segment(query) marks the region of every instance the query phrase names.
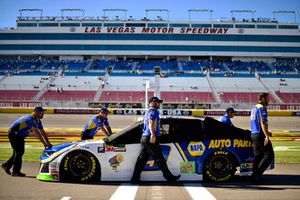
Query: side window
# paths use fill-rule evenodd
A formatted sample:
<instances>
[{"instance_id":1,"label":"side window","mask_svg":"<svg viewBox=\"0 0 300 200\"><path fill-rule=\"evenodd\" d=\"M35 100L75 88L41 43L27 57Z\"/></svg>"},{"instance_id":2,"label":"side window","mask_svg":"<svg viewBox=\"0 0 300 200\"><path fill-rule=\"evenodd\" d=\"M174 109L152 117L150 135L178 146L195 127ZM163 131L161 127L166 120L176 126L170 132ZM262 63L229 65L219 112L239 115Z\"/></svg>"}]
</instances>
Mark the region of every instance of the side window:
<instances>
[{"instance_id":1,"label":"side window","mask_svg":"<svg viewBox=\"0 0 300 200\"><path fill-rule=\"evenodd\" d=\"M203 140L204 135L203 132L202 127L202 122L201 120L193 119L178 119L178 121L174 123L171 133L175 137L178 142L195 141L199 141Z\"/></svg>"},{"instance_id":2,"label":"side window","mask_svg":"<svg viewBox=\"0 0 300 200\"><path fill-rule=\"evenodd\" d=\"M168 135L169 133L169 129L170 125L168 124L162 124L161 122L160 127L160 134L163 135Z\"/></svg>"},{"instance_id":3,"label":"side window","mask_svg":"<svg viewBox=\"0 0 300 200\"><path fill-rule=\"evenodd\" d=\"M201 120L185 119L171 119L167 122L162 122L161 127L161 133L160 142L163 143L183 142L190 141L202 141L204 136L202 128L202 122Z\"/></svg>"},{"instance_id":4,"label":"side window","mask_svg":"<svg viewBox=\"0 0 300 200\"><path fill-rule=\"evenodd\" d=\"M104 141L108 144L116 145L119 144L129 144L140 143L140 139L142 135L143 125L143 123L142 122L138 122L134 124L133 124L117 133L114 134L108 138L108 140Z\"/></svg>"},{"instance_id":5,"label":"side window","mask_svg":"<svg viewBox=\"0 0 300 200\"><path fill-rule=\"evenodd\" d=\"M160 143L169 143L176 142L176 139L175 139L173 134L171 134L171 130L170 130L172 126L173 123L172 120L168 119L161 119L160 122L160 137L159 139Z\"/></svg>"}]
</instances>

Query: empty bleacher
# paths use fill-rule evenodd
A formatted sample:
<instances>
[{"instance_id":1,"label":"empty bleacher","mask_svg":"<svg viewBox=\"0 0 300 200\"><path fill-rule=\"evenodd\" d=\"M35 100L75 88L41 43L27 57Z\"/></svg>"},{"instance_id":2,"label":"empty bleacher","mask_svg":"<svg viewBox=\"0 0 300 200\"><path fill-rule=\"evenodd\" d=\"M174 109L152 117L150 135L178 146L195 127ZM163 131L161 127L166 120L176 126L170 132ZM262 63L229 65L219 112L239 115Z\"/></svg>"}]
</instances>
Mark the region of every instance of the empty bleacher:
<instances>
[{"instance_id":1,"label":"empty bleacher","mask_svg":"<svg viewBox=\"0 0 300 200\"><path fill-rule=\"evenodd\" d=\"M160 93L162 100L163 98L164 102L171 103L212 103L216 102L216 101L211 92L179 92L181 91L174 92L176 91L169 92L163 91Z\"/></svg>"},{"instance_id":2,"label":"empty bleacher","mask_svg":"<svg viewBox=\"0 0 300 200\"><path fill-rule=\"evenodd\" d=\"M300 101L300 92L296 93L291 93L276 91L276 94L282 99L284 103L298 103L299 105Z\"/></svg>"},{"instance_id":3,"label":"empty bleacher","mask_svg":"<svg viewBox=\"0 0 300 200\"><path fill-rule=\"evenodd\" d=\"M267 90L260 82L257 78L249 76L250 77L212 77L212 81L217 93L218 93L220 97L222 102L229 103L253 103L257 102L257 97L260 92L268 92ZM273 98L270 101L275 102Z\"/></svg>"},{"instance_id":4,"label":"empty bleacher","mask_svg":"<svg viewBox=\"0 0 300 200\"><path fill-rule=\"evenodd\" d=\"M273 91L275 91L276 95L285 103L300 103L300 83L299 78L284 78L284 76L280 77L282 78L277 78L273 76L274 77L266 77L261 79L267 86L269 88Z\"/></svg>"},{"instance_id":5,"label":"empty bleacher","mask_svg":"<svg viewBox=\"0 0 300 200\"><path fill-rule=\"evenodd\" d=\"M227 103L252 104L257 102L257 95L261 92L271 92L271 103L278 103L280 99L285 103L300 103L300 91L299 78L300 62L288 61L277 61L273 63L267 63L259 61L252 62L232 61L209 61L205 60L197 61L133 60L73 60L27 59L14 60L0 59L0 82L0 100L23 100L62 101L76 101L85 102L97 100L103 102L144 102L146 81L150 82L149 96L154 95L154 67L160 66L162 74L159 83L160 95L166 103ZM107 76L103 86L102 79Z\"/></svg>"},{"instance_id":6,"label":"empty bleacher","mask_svg":"<svg viewBox=\"0 0 300 200\"><path fill-rule=\"evenodd\" d=\"M57 77L53 83L48 86L47 85L47 89L41 97L42 100L52 100L63 101L61 100L70 101L92 101L95 95L101 84L101 77L93 76L63 76L61 77Z\"/></svg>"},{"instance_id":7,"label":"empty bleacher","mask_svg":"<svg viewBox=\"0 0 300 200\"><path fill-rule=\"evenodd\" d=\"M137 103L144 102L145 100L145 91L114 91L106 90L102 92L100 99L100 101L113 102L124 102ZM147 93L149 97L154 95L154 92L152 91Z\"/></svg>"},{"instance_id":8,"label":"empty bleacher","mask_svg":"<svg viewBox=\"0 0 300 200\"><path fill-rule=\"evenodd\" d=\"M42 100L59 101L92 101L96 93L96 91L80 91L76 90L78 91L64 91L60 92L54 91L48 91L44 93L40 99Z\"/></svg>"},{"instance_id":9,"label":"empty bleacher","mask_svg":"<svg viewBox=\"0 0 300 200\"><path fill-rule=\"evenodd\" d=\"M0 100L9 101L17 101L32 100L35 95L36 95L38 91L36 90L6 90L0 89Z\"/></svg>"},{"instance_id":10,"label":"empty bleacher","mask_svg":"<svg viewBox=\"0 0 300 200\"><path fill-rule=\"evenodd\" d=\"M0 89L3 90L38 90L44 87L48 81L49 77L47 76L23 76L16 75L12 76L8 76L3 79L0 83Z\"/></svg>"}]
</instances>

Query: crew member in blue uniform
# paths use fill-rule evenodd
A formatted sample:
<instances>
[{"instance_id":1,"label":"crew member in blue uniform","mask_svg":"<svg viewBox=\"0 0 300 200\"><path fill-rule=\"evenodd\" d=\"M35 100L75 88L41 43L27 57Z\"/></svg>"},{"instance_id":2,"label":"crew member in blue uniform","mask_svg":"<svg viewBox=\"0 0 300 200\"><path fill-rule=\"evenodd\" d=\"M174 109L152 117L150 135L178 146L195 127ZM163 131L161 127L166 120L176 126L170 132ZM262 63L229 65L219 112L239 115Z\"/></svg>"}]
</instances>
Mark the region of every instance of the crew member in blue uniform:
<instances>
[{"instance_id":1,"label":"crew member in blue uniform","mask_svg":"<svg viewBox=\"0 0 300 200\"><path fill-rule=\"evenodd\" d=\"M180 177L180 175L174 177L169 170L160 148L159 142L160 132L159 126L160 122L160 118L158 108L159 110L160 105L163 101L157 97L153 97L149 99L149 104L150 108L148 110L145 114L144 119L144 126L142 135L141 140L141 147L139 155L137 159L135 167L131 181L133 183L138 183L140 180L140 176L150 156L157 160L158 165L162 172L164 177L169 181L177 181Z\"/></svg>"},{"instance_id":2,"label":"crew member in blue uniform","mask_svg":"<svg viewBox=\"0 0 300 200\"><path fill-rule=\"evenodd\" d=\"M252 181L259 181L262 175L272 161L274 157L274 153L273 149L272 144L269 137L273 136L272 135L268 128L268 117L267 106L269 103L269 93L261 93L258 97L259 103L252 108L251 113L251 118L250 122L251 126L251 138L253 145L254 155L253 168Z\"/></svg>"},{"instance_id":3,"label":"crew member in blue uniform","mask_svg":"<svg viewBox=\"0 0 300 200\"><path fill-rule=\"evenodd\" d=\"M81 136L81 140L93 139L94 136L98 131L100 128L102 132L105 133L106 136L110 136L112 133L111 129L109 125L108 119L107 117L109 112L107 108L102 108L99 113L91 118L87 123L83 129Z\"/></svg>"},{"instance_id":4,"label":"crew member in blue uniform","mask_svg":"<svg viewBox=\"0 0 300 200\"><path fill-rule=\"evenodd\" d=\"M26 175L20 171L22 166L22 157L24 153L25 142L25 138L31 133L35 133L38 138L43 144L47 148L51 148L52 146L48 139L47 135L43 128L41 120L43 118L45 109L41 107L35 107L35 108L32 114L24 117L19 118L19 119L12 123L10 127L8 132L8 136L11 146L13 150L13 155L3 164L1 166L7 174L14 176L20 176L22 177ZM10 169L13 168L12 173L11 173Z\"/></svg>"},{"instance_id":5,"label":"crew member in blue uniform","mask_svg":"<svg viewBox=\"0 0 300 200\"><path fill-rule=\"evenodd\" d=\"M229 125L232 126L233 126L233 123L231 122L231 118L233 118L235 114L236 111L233 109L235 108L229 107L226 109L226 113L219 119L219 121Z\"/></svg>"}]
</instances>

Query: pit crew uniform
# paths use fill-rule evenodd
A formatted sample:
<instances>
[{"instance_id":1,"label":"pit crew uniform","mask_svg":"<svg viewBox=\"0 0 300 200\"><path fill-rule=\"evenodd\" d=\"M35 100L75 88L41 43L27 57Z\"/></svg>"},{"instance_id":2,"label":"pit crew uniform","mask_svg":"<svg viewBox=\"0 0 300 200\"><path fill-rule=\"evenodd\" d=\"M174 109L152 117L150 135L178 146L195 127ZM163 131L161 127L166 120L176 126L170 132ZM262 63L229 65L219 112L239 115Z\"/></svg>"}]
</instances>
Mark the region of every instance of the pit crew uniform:
<instances>
[{"instance_id":1,"label":"pit crew uniform","mask_svg":"<svg viewBox=\"0 0 300 200\"><path fill-rule=\"evenodd\" d=\"M160 168L162 172L164 177L169 181L175 181L181 176L173 176L171 172L169 170L160 148L159 141L160 133L159 124L160 120L159 113L157 109L153 107L150 107L146 113L145 115L143 133L141 139L141 147L140 151L135 167L131 182L138 182L140 179L140 175L144 168L150 156L150 155L155 159L157 160L158 165ZM156 141L154 144L150 143L150 138L151 134L149 125L149 121L150 119L154 121L155 125L155 129Z\"/></svg>"},{"instance_id":2,"label":"pit crew uniform","mask_svg":"<svg viewBox=\"0 0 300 200\"><path fill-rule=\"evenodd\" d=\"M41 130L43 127L41 120L36 118L33 114L18 119L11 125L8 132L8 136L11 146L13 149L13 154L9 159L8 161L3 164L4 165L6 169L11 169L9 168L13 167L13 174L17 174L20 172L22 165L22 157L24 153L25 142L25 138L28 136L31 131L32 127L34 127Z\"/></svg>"},{"instance_id":3,"label":"pit crew uniform","mask_svg":"<svg viewBox=\"0 0 300 200\"><path fill-rule=\"evenodd\" d=\"M229 114L226 114L222 116L219 120L221 122L227 124L231 126L233 126L232 122L231 121L229 116L227 115Z\"/></svg>"},{"instance_id":4,"label":"pit crew uniform","mask_svg":"<svg viewBox=\"0 0 300 200\"><path fill-rule=\"evenodd\" d=\"M108 127L109 126L108 119L106 118L104 118L99 115L95 115L92 119L89 120L83 129L81 136L81 140L93 139L94 135L96 134L100 127L104 126Z\"/></svg>"},{"instance_id":5,"label":"pit crew uniform","mask_svg":"<svg viewBox=\"0 0 300 200\"><path fill-rule=\"evenodd\" d=\"M265 147L264 144L265 135L263 132L261 125L261 121L266 121L264 122L268 123L268 117L267 108L261 104L256 104L258 105L254 106L251 112L251 138L253 145L254 154L253 169L253 176L255 176L260 177L267 168L271 162L274 157L274 153L271 141L269 139L269 141Z\"/></svg>"}]
</instances>

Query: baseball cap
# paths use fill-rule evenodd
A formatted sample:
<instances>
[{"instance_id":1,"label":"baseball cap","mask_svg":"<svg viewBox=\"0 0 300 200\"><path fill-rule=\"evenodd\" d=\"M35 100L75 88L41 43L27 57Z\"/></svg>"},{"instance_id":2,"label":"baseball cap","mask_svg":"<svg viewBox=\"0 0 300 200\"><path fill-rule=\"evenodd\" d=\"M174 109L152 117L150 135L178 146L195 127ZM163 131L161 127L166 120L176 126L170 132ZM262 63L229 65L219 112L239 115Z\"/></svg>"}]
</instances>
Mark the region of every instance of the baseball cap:
<instances>
[{"instance_id":1,"label":"baseball cap","mask_svg":"<svg viewBox=\"0 0 300 200\"><path fill-rule=\"evenodd\" d=\"M161 103L164 101L162 100L157 97L151 97L149 100L149 104L151 102L156 102Z\"/></svg>"},{"instance_id":2,"label":"baseball cap","mask_svg":"<svg viewBox=\"0 0 300 200\"><path fill-rule=\"evenodd\" d=\"M230 113L231 112L232 113L237 112L233 109L235 108L229 107L226 109L226 113Z\"/></svg>"},{"instance_id":3,"label":"baseball cap","mask_svg":"<svg viewBox=\"0 0 300 200\"><path fill-rule=\"evenodd\" d=\"M43 109L45 108L38 106L40 107L36 107L35 106L34 111L42 112L47 110L45 109Z\"/></svg>"},{"instance_id":4,"label":"baseball cap","mask_svg":"<svg viewBox=\"0 0 300 200\"><path fill-rule=\"evenodd\" d=\"M105 108L101 108L100 112L112 113L108 110L108 109L104 107Z\"/></svg>"}]
</instances>

